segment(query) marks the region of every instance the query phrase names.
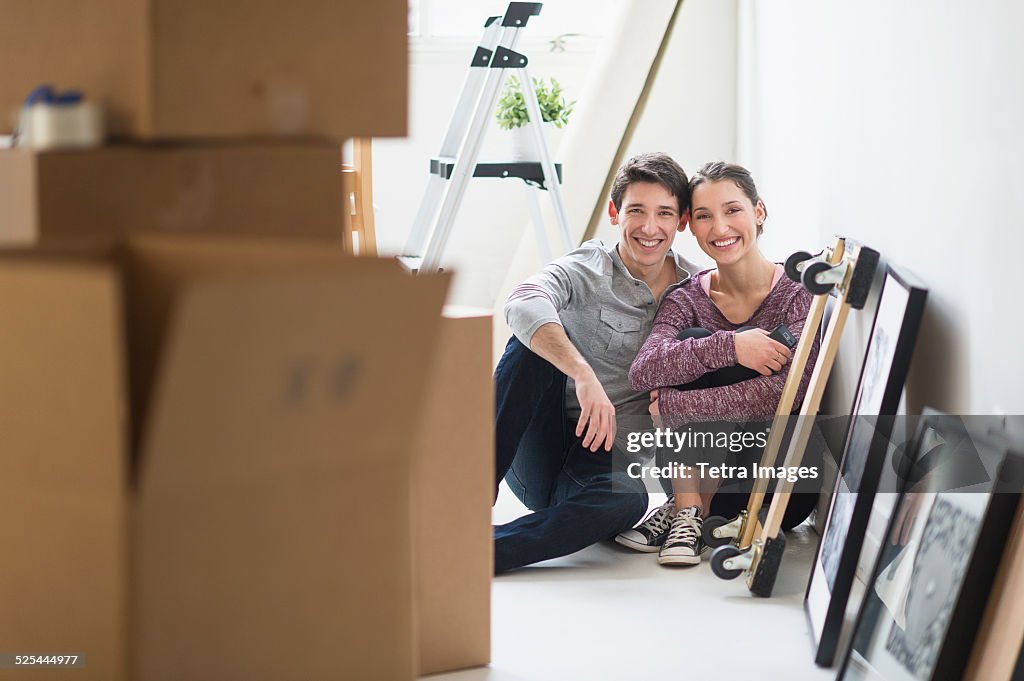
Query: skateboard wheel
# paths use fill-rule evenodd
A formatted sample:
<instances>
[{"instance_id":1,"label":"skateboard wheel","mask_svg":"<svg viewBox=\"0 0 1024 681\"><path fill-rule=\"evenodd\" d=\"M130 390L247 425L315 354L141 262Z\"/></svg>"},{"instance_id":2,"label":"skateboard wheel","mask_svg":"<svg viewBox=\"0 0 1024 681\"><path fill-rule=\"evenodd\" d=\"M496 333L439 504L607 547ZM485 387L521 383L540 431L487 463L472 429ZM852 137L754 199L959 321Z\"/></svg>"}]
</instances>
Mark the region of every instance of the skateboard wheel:
<instances>
[{"instance_id":1,"label":"skateboard wheel","mask_svg":"<svg viewBox=\"0 0 1024 681\"><path fill-rule=\"evenodd\" d=\"M743 570L741 569L729 569L724 566L724 562L729 559L737 557L743 553L739 548L730 544L717 547L712 554L710 562L712 572L721 579L726 580L731 580L739 577Z\"/></svg>"},{"instance_id":2,"label":"skateboard wheel","mask_svg":"<svg viewBox=\"0 0 1024 681\"><path fill-rule=\"evenodd\" d=\"M833 287L832 283L824 284L818 283L816 280L817 275L829 271L833 266L826 262L815 262L810 264L804 269L801 280L805 289L815 295L827 294Z\"/></svg>"},{"instance_id":3,"label":"skateboard wheel","mask_svg":"<svg viewBox=\"0 0 1024 681\"><path fill-rule=\"evenodd\" d=\"M721 537L715 537L714 531L732 522L737 519L730 519L720 516L710 516L703 521L702 532L702 537L705 544L712 548L716 548L731 543L736 536L731 532L727 533L723 532Z\"/></svg>"},{"instance_id":4,"label":"skateboard wheel","mask_svg":"<svg viewBox=\"0 0 1024 681\"><path fill-rule=\"evenodd\" d=\"M786 542L784 535L780 532L777 537L766 540L760 560L750 581L750 592L760 597L770 597L772 593L781 564Z\"/></svg>"},{"instance_id":5,"label":"skateboard wheel","mask_svg":"<svg viewBox=\"0 0 1024 681\"><path fill-rule=\"evenodd\" d=\"M801 282L801 273L797 269L798 264L807 260L813 256L809 253L804 251L799 251L792 254L786 261L784 267L785 272L788 278L795 282Z\"/></svg>"}]
</instances>

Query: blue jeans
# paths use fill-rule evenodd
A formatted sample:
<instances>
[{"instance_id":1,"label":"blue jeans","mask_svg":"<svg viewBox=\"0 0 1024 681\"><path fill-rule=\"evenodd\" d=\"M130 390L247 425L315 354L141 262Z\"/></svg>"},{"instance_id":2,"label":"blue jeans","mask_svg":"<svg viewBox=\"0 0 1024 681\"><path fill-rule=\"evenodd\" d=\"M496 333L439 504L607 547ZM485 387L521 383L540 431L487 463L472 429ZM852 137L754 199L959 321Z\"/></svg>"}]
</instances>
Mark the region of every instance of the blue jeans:
<instances>
[{"instance_id":1,"label":"blue jeans","mask_svg":"<svg viewBox=\"0 0 1024 681\"><path fill-rule=\"evenodd\" d=\"M648 499L641 483L629 479L623 471L613 475L610 451L591 452L581 446L581 438L574 435L575 424L566 421L565 410L566 375L512 337L495 372L496 404L496 466L495 499L498 486L503 478L515 494L533 513L494 528L495 546L495 572L500 573L541 561L573 553L634 526L647 511Z\"/></svg>"}]
</instances>

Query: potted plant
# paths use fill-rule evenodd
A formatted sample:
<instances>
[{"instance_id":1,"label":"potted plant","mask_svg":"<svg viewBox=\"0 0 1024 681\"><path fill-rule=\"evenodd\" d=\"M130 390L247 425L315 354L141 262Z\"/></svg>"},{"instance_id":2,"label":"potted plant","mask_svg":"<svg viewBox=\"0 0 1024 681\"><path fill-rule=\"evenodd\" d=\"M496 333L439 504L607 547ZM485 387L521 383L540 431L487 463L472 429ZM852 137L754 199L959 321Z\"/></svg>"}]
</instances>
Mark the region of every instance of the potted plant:
<instances>
[{"instance_id":1,"label":"potted plant","mask_svg":"<svg viewBox=\"0 0 1024 681\"><path fill-rule=\"evenodd\" d=\"M519 78L511 76L506 80L495 113L500 128L516 133L512 143L512 160L534 160L527 131L523 126L530 121ZM532 78L537 97L543 123L552 123L557 128L561 128L566 124L576 102L566 102L561 86L552 76L547 83L544 79Z\"/></svg>"}]
</instances>

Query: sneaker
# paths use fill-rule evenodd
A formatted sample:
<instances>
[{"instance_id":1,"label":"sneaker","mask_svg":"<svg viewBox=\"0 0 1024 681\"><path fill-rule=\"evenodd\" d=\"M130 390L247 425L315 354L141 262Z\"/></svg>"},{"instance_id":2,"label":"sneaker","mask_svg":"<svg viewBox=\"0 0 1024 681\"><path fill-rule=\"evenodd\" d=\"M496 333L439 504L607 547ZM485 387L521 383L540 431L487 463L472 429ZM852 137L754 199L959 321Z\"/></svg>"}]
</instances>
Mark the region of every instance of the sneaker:
<instances>
[{"instance_id":1,"label":"sneaker","mask_svg":"<svg viewBox=\"0 0 1024 681\"><path fill-rule=\"evenodd\" d=\"M674 499L671 495L664 504L650 513L644 521L635 528L621 533L614 538L617 544L642 552L658 552L668 536L672 521L675 514Z\"/></svg>"},{"instance_id":2,"label":"sneaker","mask_svg":"<svg viewBox=\"0 0 1024 681\"><path fill-rule=\"evenodd\" d=\"M668 534L659 552L658 563L664 565L690 565L699 564L701 560L701 555L707 548L702 539L702 520L699 507L693 506L679 510L673 518Z\"/></svg>"}]
</instances>

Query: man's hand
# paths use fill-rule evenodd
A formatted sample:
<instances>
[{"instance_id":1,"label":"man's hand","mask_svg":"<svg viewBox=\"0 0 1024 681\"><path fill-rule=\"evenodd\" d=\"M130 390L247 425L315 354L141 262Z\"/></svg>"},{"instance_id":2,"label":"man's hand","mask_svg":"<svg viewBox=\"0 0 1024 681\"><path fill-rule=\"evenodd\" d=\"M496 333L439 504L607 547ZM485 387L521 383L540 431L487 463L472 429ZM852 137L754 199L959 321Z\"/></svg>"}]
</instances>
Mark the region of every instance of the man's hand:
<instances>
[{"instance_id":1,"label":"man's hand","mask_svg":"<svg viewBox=\"0 0 1024 681\"><path fill-rule=\"evenodd\" d=\"M661 416L660 405L659 401L660 395L660 389L651 390L650 397L649 413L652 415L652 421L655 428L660 428L664 425Z\"/></svg>"},{"instance_id":2,"label":"man's hand","mask_svg":"<svg viewBox=\"0 0 1024 681\"><path fill-rule=\"evenodd\" d=\"M790 350L784 345L770 338L768 331L761 329L751 329L734 334L736 356L739 364L754 370L765 376L770 376L775 372L780 371L791 355Z\"/></svg>"},{"instance_id":3,"label":"man's hand","mask_svg":"<svg viewBox=\"0 0 1024 681\"><path fill-rule=\"evenodd\" d=\"M616 432L615 409L593 370L569 339L560 324L548 323L541 326L534 334L531 340L531 350L550 362L574 381L577 398L581 406L581 415L576 428L576 436L581 436L586 432L582 445L595 453L603 444L607 452L612 449Z\"/></svg>"},{"instance_id":4,"label":"man's hand","mask_svg":"<svg viewBox=\"0 0 1024 681\"><path fill-rule=\"evenodd\" d=\"M611 451L616 432L615 409L592 369L588 369L575 379L575 388L582 412L575 431L577 437L586 433L581 445L595 453L603 444L605 451Z\"/></svg>"}]
</instances>

